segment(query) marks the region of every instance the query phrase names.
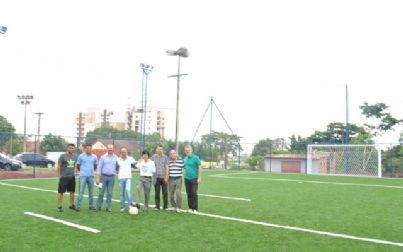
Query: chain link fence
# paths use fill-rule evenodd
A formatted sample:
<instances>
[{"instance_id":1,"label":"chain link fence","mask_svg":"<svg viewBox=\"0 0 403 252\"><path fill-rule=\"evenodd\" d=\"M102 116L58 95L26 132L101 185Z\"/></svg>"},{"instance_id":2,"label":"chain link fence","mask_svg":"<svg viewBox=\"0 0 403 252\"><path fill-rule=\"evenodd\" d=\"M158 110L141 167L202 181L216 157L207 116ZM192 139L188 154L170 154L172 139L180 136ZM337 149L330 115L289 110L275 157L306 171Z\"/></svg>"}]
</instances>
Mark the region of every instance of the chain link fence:
<instances>
[{"instance_id":1,"label":"chain link fence","mask_svg":"<svg viewBox=\"0 0 403 252\"><path fill-rule=\"evenodd\" d=\"M57 177L57 164L59 156L66 151L67 144L72 143L76 145L76 153L80 154L83 150L82 146L88 144L92 146L93 153L99 157L107 152L107 145L114 145L115 152L119 157L121 148L126 148L130 156L139 159L141 146L140 138L130 138L96 137L84 138L54 135L50 134L42 136L31 134L24 135L11 133L0 133L0 179L48 177ZM274 142L266 144L241 142L224 144L220 143L212 144L186 141L180 142L178 152L183 158L185 146L190 144L193 148L193 152L199 156L205 169L239 170L244 169L255 171L264 171L274 173L307 173L308 159L307 147L309 143L302 143ZM381 151L382 177L403 177L403 145L396 143L390 144L377 144ZM164 140L146 137L144 148L153 153L158 144L162 144L166 155L176 146L172 140Z\"/></svg>"}]
</instances>

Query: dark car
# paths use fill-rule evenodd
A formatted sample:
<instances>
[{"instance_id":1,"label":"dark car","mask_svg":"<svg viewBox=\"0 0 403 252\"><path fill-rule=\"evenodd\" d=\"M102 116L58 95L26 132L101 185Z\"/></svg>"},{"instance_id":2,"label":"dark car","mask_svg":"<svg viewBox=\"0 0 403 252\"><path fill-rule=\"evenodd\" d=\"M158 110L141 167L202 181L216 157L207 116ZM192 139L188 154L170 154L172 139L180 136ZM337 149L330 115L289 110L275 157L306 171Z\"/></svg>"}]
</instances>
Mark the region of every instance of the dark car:
<instances>
[{"instance_id":1,"label":"dark car","mask_svg":"<svg viewBox=\"0 0 403 252\"><path fill-rule=\"evenodd\" d=\"M22 168L22 162L19 161L9 157L1 153L0 154L0 169L9 170L18 170Z\"/></svg>"},{"instance_id":2,"label":"dark car","mask_svg":"<svg viewBox=\"0 0 403 252\"><path fill-rule=\"evenodd\" d=\"M17 155L16 154L15 158L23 163L28 166L39 166L50 167L55 165L55 162L51 160L40 154L36 153L21 153Z\"/></svg>"}]
</instances>

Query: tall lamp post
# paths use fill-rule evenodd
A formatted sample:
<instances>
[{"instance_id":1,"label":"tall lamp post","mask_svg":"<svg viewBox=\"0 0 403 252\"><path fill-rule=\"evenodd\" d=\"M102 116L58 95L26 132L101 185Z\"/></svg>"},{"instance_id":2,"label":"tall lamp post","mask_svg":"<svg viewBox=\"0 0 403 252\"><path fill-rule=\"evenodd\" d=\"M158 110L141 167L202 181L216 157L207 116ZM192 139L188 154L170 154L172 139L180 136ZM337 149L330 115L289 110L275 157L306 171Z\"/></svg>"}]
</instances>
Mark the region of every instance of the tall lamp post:
<instances>
[{"instance_id":1,"label":"tall lamp post","mask_svg":"<svg viewBox=\"0 0 403 252\"><path fill-rule=\"evenodd\" d=\"M141 137L140 142L141 140L140 147L140 151L141 153L144 149L145 138L146 130L146 124L147 104L147 84L148 76L151 72L153 70L153 66L142 63L141 62L140 67L142 70L142 93L141 116L140 129Z\"/></svg>"},{"instance_id":2,"label":"tall lamp post","mask_svg":"<svg viewBox=\"0 0 403 252\"><path fill-rule=\"evenodd\" d=\"M178 56L178 70L176 75L171 75L167 77L176 77L177 81L177 90L176 109L176 119L175 138L175 148L178 153L179 145L178 139L179 129L179 105L180 77L188 74L180 74L180 58L183 57L185 58L189 56L189 53L186 47L181 47L177 50L167 50L166 53L170 56Z\"/></svg>"},{"instance_id":3,"label":"tall lamp post","mask_svg":"<svg viewBox=\"0 0 403 252\"><path fill-rule=\"evenodd\" d=\"M27 109L27 105L30 105L31 101L35 98L31 95L20 95L16 97L20 100L20 101L23 106L24 104L24 132L23 147L23 151L26 152L26 119Z\"/></svg>"},{"instance_id":4,"label":"tall lamp post","mask_svg":"<svg viewBox=\"0 0 403 252\"><path fill-rule=\"evenodd\" d=\"M41 116L45 113L39 112L35 112L37 113L33 113L36 114L38 117L38 121L37 136L38 134L37 141L37 146L36 149L38 154L40 151L40 130L41 120Z\"/></svg>"}]
</instances>

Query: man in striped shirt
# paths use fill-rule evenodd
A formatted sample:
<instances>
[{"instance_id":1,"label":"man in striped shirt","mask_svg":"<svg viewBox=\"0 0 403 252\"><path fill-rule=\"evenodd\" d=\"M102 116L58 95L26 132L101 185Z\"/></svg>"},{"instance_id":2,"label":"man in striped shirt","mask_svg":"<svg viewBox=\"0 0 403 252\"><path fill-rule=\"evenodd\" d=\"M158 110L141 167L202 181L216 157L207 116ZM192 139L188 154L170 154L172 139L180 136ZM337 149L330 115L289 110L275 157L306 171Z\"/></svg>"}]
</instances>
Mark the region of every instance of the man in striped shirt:
<instances>
[{"instance_id":1,"label":"man in striped shirt","mask_svg":"<svg viewBox=\"0 0 403 252\"><path fill-rule=\"evenodd\" d=\"M182 194L181 190L182 186L182 175L184 167L184 163L182 159L178 156L176 151L171 149L170 154L170 158L169 162L168 169L165 174L169 174L169 184L168 182L169 189L170 199L173 210L179 213L181 211L182 203Z\"/></svg>"}]
</instances>

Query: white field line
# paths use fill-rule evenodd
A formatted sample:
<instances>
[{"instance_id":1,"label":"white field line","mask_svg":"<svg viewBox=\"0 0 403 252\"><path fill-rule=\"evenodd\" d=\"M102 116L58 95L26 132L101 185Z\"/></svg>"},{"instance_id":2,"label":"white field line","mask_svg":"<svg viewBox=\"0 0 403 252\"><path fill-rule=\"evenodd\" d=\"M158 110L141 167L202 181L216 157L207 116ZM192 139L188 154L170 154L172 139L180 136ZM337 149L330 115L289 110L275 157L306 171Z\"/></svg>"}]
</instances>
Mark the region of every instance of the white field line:
<instances>
[{"instance_id":1,"label":"white field line","mask_svg":"<svg viewBox=\"0 0 403 252\"><path fill-rule=\"evenodd\" d=\"M373 243L403 247L403 243L401 243L371 238L361 237L349 235L335 233L323 231L319 231L310 229L288 226L281 225L264 222L250 220L224 216L199 212L198 211L198 215L214 218L220 219L240 222L268 227L278 228L283 229L296 231L308 233L328 236L347 239L363 241Z\"/></svg>"},{"instance_id":2,"label":"white field line","mask_svg":"<svg viewBox=\"0 0 403 252\"><path fill-rule=\"evenodd\" d=\"M251 200L246 198L232 197L226 196L222 196L206 194L202 194L198 193L198 196L202 196L214 198L227 199L231 200L246 201L251 202ZM182 192L182 194L186 194L186 192Z\"/></svg>"},{"instance_id":3,"label":"white field line","mask_svg":"<svg viewBox=\"0 0 403 252\"><path fill-rule=\"evenodd\" d=\"M233 197L223 196L214 195L204 194L199 194L197 195L202 196L214 198L218 198L225 199L242 201L246 201L250 202L251 201L250 199ZM30 187L18 185L13 184L5 183L0 182L0 185L12 186L21 188L26 189L30 189L34 190L52 192L57 193L57 191L55 190L42 189L40 188ZM120 200L111 199L113 200L111 201L120 202ZM84 197L88 197L88 195L84 195ZM185 194L183 191L182 194ZM78 195L77 193L74 195Z\"/></svg>"},{"instance_id":4,"label":"white field line","mask_svg":"<svg viewBox=\"0 0 403 252\"><path fill-rule=\"evenodd\" d=\"M296 231L329 236L347 239L363 241L374 243L403 247L403 243L394 242L390 241L376 239L370 238L360 237L348 235L329 232L324 231L320 231L309 229L298 227L287 226L251 220L238 218L224 216L198 212L198 215L203 216L220 219L240 222L269 227L278 228ZM0 183L0 185L13 186L19 187L25 189L29 189L39 191L54 192L58 192L55 191L37 188L32 188L24 186L15 185L3 183ZM182 210L182 212L186 212L186 210ZM117 201L116 199L112 201Z\"/></svg>"},{"instance_id":5,"label":"white field line","mask_svg":"<svg viewBox=\"0 0 403 252\"><path fill-rule=\"evenodd\" d=\"M249 172L229 172L216 174L210 175L207 176L211 177L222 176L235 175L239 175L252 174L256 174L260 173L263 174L267 174L267 172L251 171Z\"/></svg>"},{"instance_id":6,"label":"white field line","mask_svg":"<svg viewBox=\"0 0 403 252\"><path fill-rule=\"evenodd\" d=\"M56 193L58 193L58 191L56 190L52 190L39 188L24 186L0 182L0 185L15 187L25 189L40 191ZM120 202L120 200L112 199L113 202ZM90 196L86 195L84 195L82 196L87 198ZM78 196L77 192L76 194L75 192L75 196ZM153 205L149 205L149 206L154 207Z\"/></svg>"},{"instance_id":7,"label":"white field line","mask_svg":"<svg viewBox=\"0 0 403 252\"><path fill-rule=\"evenodd\" d=\"M4 179L0 179L0 181L24 181L39 180L47 180L56 179L56 177L45 177L41 178L24 178L10 179L6 178Z\"/></svg>"},{"instance_id":8,"label":"white field line","mask_svg":"<svg viewBox=\"0 0 403 252\"><path fill-rule=\"evenodd\" d=\"M230 179L252 180L263 180L276 181L291 182L304 183L325 184L335 185L352 186L373 187L389 188L396 189L403 189L403 186L382 185L376 184L363 184L357 183L337 182L328 182L322 181L306 180L286 179L265 178L242 177L233 177L235 176L228 177L226 173L221 175L211 175L211 177L221 178Z\"/></svg>"},{"instance_id":9,"label":"white field line","mask_svg":"<svg viewBox=\"0 0 403 252\"><path fill-rule=\"evenodd\" d=\"M94 233L99 233L102 231L93 228L80 225L62 220L47 216L30 212L24 212L24 214L47 220L63 224L67 226L76 228L82 230Z\"/></svg>"}]
</instances>

